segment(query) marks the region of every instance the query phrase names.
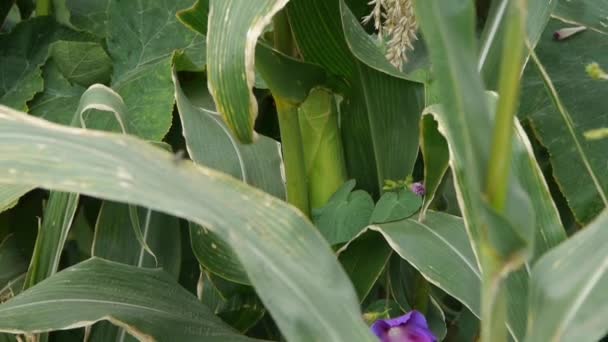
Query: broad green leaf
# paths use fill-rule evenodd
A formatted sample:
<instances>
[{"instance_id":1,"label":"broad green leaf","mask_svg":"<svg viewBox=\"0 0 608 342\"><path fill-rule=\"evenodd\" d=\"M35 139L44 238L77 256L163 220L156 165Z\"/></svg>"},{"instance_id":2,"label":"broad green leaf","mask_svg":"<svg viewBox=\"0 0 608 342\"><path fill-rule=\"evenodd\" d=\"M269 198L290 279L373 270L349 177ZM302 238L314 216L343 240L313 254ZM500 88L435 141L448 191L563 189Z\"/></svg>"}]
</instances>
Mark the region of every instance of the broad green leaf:
<instances>
[{"instance_id":1,"label":"broad green leaf","mask_svg":"<svg viewBox=\"0 0 608 342\"><path fill-rule=\"evenodd\" d=\"M188 152L194 162L226 173L279 198L285 198L285 189L281 175L281 160L279 146L277 142L269 138L261 136L254 144L246 145L237 141L217 112L195 106L185 94L176 74L174 74L175 96ZM200 263L212 272L233 281L245 284L250 284L244 269L228 245L224 242L213 232L192 224L190 229L192 248ZM204 83L194 82L187 85L199 92L205 92Z\"/></svg>"},{"instance_id":2,"label":"broad green leaf","mask_svg":"<svg viewBox=\"0 0 608 342\"><path fill-rule=\"evenodd\" d=\"M70 193L55 191L51 191L44 213L42 223L37 236L32 257L26 278L24 288L29 288L57 272L62 252L78 205L79 193ZM93 85L82 95L80 102L70 124L74 126L86 127L85 113L92 109L112 112L122 129L125 130L124 123L126 119L126 110L121 98L110 89L100 85ZM46 147L43 143L37 147L43 153ZM107 114L101 112L97 114Z\"/></svg>"},{"instance_id":3,"label":"broad green leaf","mask_svg":"<svg viewBox=\"0 0 608 342\"><path fill-rule=\"evenodd\" d=\"M534 254L529 262L531 263L547 251L566 239L566 235L559 216L559 213L551 197L550 192L543 175L537 163L531 146L529 140L520 124L516 120L515 124L516 128L513 140L513 148L512 169L514 173L518 175L521 183L526 190L530 200L534 213L535 224L532 228L534 229ZM443 118L447 116L440 106L432 106L424 110L428 113L434 113L435 118L439 120L439 128L447 139L449 144L453 144L452 138L442 127ZM488 95L490 103L495 101L495 95ZM453 156L450 157L451 163L454 164ZM471 208L465 203L465 208ZM459 176L455 176L456 183Z\"/></svg>"},{"instance_id":4,"label":"broad green leaf","mask_svg":"<svg viewBox=\"0 0 608 342\"><path fill-rule=\"evenodd\" d=\"M606 322L608 318L608 244L608 212L604 211L600 216L584 229L542 257L532 270L531 286L529 306L527 341L597 341L608 333Z\"/></svg>"},{"instance_id":5,"label":"broad green leaf","mask_svg":"<svg viewBox=\"0 0 608 342\"><path fill-rule=\"evenodd\" d=\"M179 275L179 271L181 255L181 239L179 229L179 222L177 218L142 208L138 208L137 213L143 225L142 232L146 242L157 256L156 260L143 249L133 230L128 205L107 201L102 204L96 223L95 232L92 248L90 255L132 266L153 268L160 267L175 278Z\"/></svg>"},{"instance_id":6,"label":"broad green leaf","mask_svg":"<svg viewBox=\"0 0 608 342\"><path fill-rule=\"evenodd\" d=\"M152 268L160 267L176 279L179 274L181 255L181 238L178 218L141 208L136 208L136 213L143 224L142 234L144 243L154 252L155 257L151 256L145 249L133 230L129 206L125 204L106 201L102 204L96 223L95 233L90 255L129 265ZM125 331L106 322L101 322L92 326L89 341L108 341L112 338L115 342L125 337Z\"/></svg>"},{"instance_id":7,"label":"broad green leaf","mask_svg":"<svg viewBox=\"0 0 608 342\"><path fill-rule=\"evenodd\" d=\"M514 151L521 151L522 157L512 161L520 177L522 185L527 191L531 201L535 215L535 225L534 254L528 264L531 265L540 257L545 253L567 239L567 236L560 218L558 210L553 200L547 183L535 157L534 152L529 139L521 125L516 120L515 125L516 127L514 135Z\"/></svg>"},{"instance_id":8,"label":"broad green leaf","mask_svg":"<svg viewBox=\"0 0 608 342\"><path fill-rule=\"evenodd\" d=\"M398 255L407 261L423 275L428 281L459 300L467 307L479 315L479 299L481 276L476 260L465 231L462 219L453 216L432 211L428 211L424 222L419 222L415 219L410 219L378 225L370 225L367 229L381 233Z\"/></svg>"},{"instance_id":9,"label":"broad green leaf","mask_svg":"<svg viewBox=\"0 0 608 342\"><path fill-rule=\"evenodd\" d=\"M535 247L546 248L565 237L558 213L526 137L515 120L516 133L512 139L511 160L505 210L502 216L493 211L481 195L486 182L487 169L490 158L491 133L493 126L493 110L497 107L496 100L487 97L484 102L483 85L475 64L474 10L461 1L455 2L432 0L416 3L416 11L425 37L430 46L431 56L445 110L435 117L438 121L440 130L447 140L450 150L450 160L459 201L469 235L479 263L485 268L483 293L489 294L484 303L490 302L489 296L493 293L506 292L506 297L500 295L496 298L508 306L508 314L506 318L503 310L483 310L491 315L491 328L485 331L501 330L503 316L508 322L507 326L513 338L522 339L525 322L520 311L525 301L527 279L522 271L512 274L504 287L501 283L505 276L530 258ZM542 244L533 239L538 236L542 237ZM537 249L535 256L541 255ZM437 21L438 16L445 19Z\"/></svg>"},{"instance_id":10,"label":"broad green leaf","mask_svg":"<svg viewBox=\"0 0 608 342\"><path fill-rule=\"evenodd\" d=\"M299 50L305 60L320 65L334 75L344 78L345 82L336 86L343 93L344 99L341 105L341 128L343 132L345 155L349 177L355 178L359 186L378 197L385 179L403 179L411 173L418 151L418 122L423 102L423 85L408 80L385 60L383 54L364 30L345 4L339 0L314 0L305 2L293 1L288 4L287 11ZM334 18L341 18L340 22Z\"/></svg>"},{"instance_id":11,"label":"broad green leaf","mask_svg":"<svg viewBox=\"0 0 608 342\"><path fill-rule=\"evenodd\" d=\"M89 41L92 37L84 33L73 31L56 23L51 17L39 17L19 23L9 34L0 35L0 85L0 103L21 110L27 110L27 101L31 100L35 94L43 90L43 81L40 68L47 59L49 47L52 43L59 40L80 41Z\"/></svg>"},{"instance_id":12,"label":"broad green leaf","mask_svg":"<svg viewBox=\"0 0 608 342\"><path fill-rule=\"evenodd\" d=\"M207 22L209 11L209 0L197 0L191 7L178 11L177 14L178 19L186 26L202 35L207 35Z\"/></svg>"},{"instance_id":13,"label":"broad green leaf","mask_svg":"<svg viewBox=\"0 0 608 342\"><path fill-rule=\"evenodd\" d=\"M51 191L43 216L42 223L39 230L30 264L25 281L24 288L26 289L31 287L58 271L60 258L78 205L79 195L65 192Z\"/></svg>"},{"instance_id":14,"label":"broad green leaf","mask_svg":"<svg viewBox=\"0 0 608 342\"><path fill-rule=\"evenodd\" d=\"M508 14L508 6L509 0L492 1L492 6L489 17L482 33L481 44L479 55L478 67L484 78L485 84L487 89L496 90L498 86L498 70L503 59L504 51L504 37ZM558 4L558 0L529 0L527 3L527 14L526 25L527 41L532 49L536 46L550 18L551 14Z\"/></svg>"},{"instance_id":15,"label":"broad green leaf","mask_svg":"<svg viewBox=\"0 0 608 342\"><path fill-rule=\"evenodd\" d=\"M342 116L343 132L343 136L349 171L358 177L360 170L374 170L369 167L371 160L375 160L377 185L379 192L386 179L404 179L411 174L418 154L419 126L420 115L424 105L424 88L422 84L410 80L401 74L387 62L382 52L378 49L373 49L374 45L372 38L368 36L343 1L339 1L341 20L346 42L355 59L358 73L358 78L351 80L353 87L343 109L350 108L351 112ZM364 187L375 193L374 188Z\"/></svg>"},{"instance_id":16,"label":"broad green leaf","mask_svg":"<svg viewBox=\"0 0 608 342\"><path fill-rule=\"evenodd\" d=\"M73 118L74 113L78 107L79 101L86 88L78 85L71 84L62 74L53 60L49 60L42 69L42 73L45 83L45 88L43 92L37 94L29 104L30 108L29 112L33 115L64 125L70 125ZM98 124L90 122L91 127L102 129L106 123L111 122L107 117L104 116L98 120L104 120ZM120 128L116 125L116 129Z\"/></svg>"},{"instance_id":17,"label":"broad green leaf","mask_svg":"<svg viewBox=\"0 0 608 342\"><path fill-rule=\"evenodd\" d=\"M112 62L103 48L100 44L93 42L81 42L59 41L51 45L50 55L66 79L72 83L87 87L95 83L109 83L112 68Z\"/></svg>"},{"instance_id":18,"label":"broad green leaf","mask_svg":"<svg viewBox=\"0 0 608 342\"><path fill-rule=\"evenodd\" d=\"M422 198L414 193L408 188L396 191L386 192L380 199L376 205L370 219L370 223L373 224L383 223L401 220L409 217L416 213L420 208L422 204Z\"/></svg>"},{"instance_id":19,"label":"broad green leaf","mask_svg":"<svg viewBox=\"0 0 608 342\"><path fill-rule=\"evenodd\" d=\"M396 253L408 262L415 268L432 284L440 288L461 302L479 317L480 311L481 273L466 233L463 220L457 217L429 210L422 222L412 218L390 223L369 226L366 231L380 233ZM523 311L525 307L526 279L522 272L512 274L507 284L508 288L509 318L506 324L512 337L517 340L522 338L525 331L525 320Z\"/></svg>"},{"instance_id":20,"label":"broad green leaf","mask_svg":"<svg viewBox=\"0 0 608 342\"><path fill-rule=\"evenodd\" d=\"M182 125L182 132L185 139L189 155L196 163L215 169L231 175L278 198L285 198L285 190L280 171L281 166L280 145L272 139L262 136L253 144L243 144L237 141L236 137L231 133L218 112L197 106L187 97L181 84L175 73L173 79L175 86L175 96ZM205 85L202 78L199 82L192 82L185 85L191 88L195 93L206 92Z\"/></svg>"},{"instance_id":21,"label":"broad green leaf","mask_svg":"<svg viewBox=\"0 0 608 342\"><path fill-rule=\"evenodd\" d=\"M373 341L372 336L363 322L354 290L327 243L307 219L297 210L272 196L256 190L230 177L204 167L197 166L186 160L175 160L173 155L132 137L102 132L91 132L56 125L4 107L0 107L0 179L2 183L27 184L64 191L71 191L111 200L132 203L184 218L206 227L217 234L230 245L242 263L254 287L286 338L292 341L328 340L335 341ZM41 155L36 148L37 143L46 143L47 153ZM130 179L124 175L139 175ZM124 172L118 172L119 165Z\"/></svg>"},{"instance_id":22,"label":"broad green leaf","mask_svg":"<svg viewBox=\"0 0 608 342\"><path fill-rule=\"evenodd\" d=\"M356 78L356 62L347 45L344 35L341 21L336 19L340 17L339 0L320 1L313 0L304 2L300 1L290 1L286 7L291 27L300 53L304 60L321 66L332 74L351 79Z\"/></svg>"},{"instance_id":23,"label":"broad green leaf","mask_svg":"<svg viewBox=\"0 0 608 342\"><path fill-rule=\"evenodd\" d=\"M219 111L228 125L240 142L249 143L254 140L253 125L258 112L256 100L251 90L255 81L255 74L254 67L257 39L276 13L284 7L288 0L259 0L255 2L231 0L210 0L210 11L207 37L208 41L207 59L208 77L209 88L214 98Z\"/></svg>"},{"instance_id":24,"label":"broad green leaf","mask_svg":"<svg viewBox=\"0 0 608 342\"><path fill-rule=\"evenodd\" d=\"M589 130L608 126L607 98L598 94L608 93L608 82L593 81L585 72L585 66L593 60L602 65L608 65L608 55L605 47L608 40L605 34L589 30L563 41L554 41L553 32L569 24L556 20L551 20L539 43L536 52L542 66L535 60L530 62L524 73L520 117L529 119L534 132L541 143L549 152L554 177L579 223L588 223L608 205L608 167L606 155L608 148L608 140L587 141L582 134Z\"/></svg>"},{"instance_id":25,"label":"broad green leaf","mask_svg":"<svg viewBox=\"0 0 608 342\"><path fill-rule=\"evenodd\" d=\"M216 317L193 296L175 282L170 276L159 270L148 270L94 258L62 271L0 306L0 331L14 333L28 333L82 327L101 320L107 320L126 329L128 333L140 339L192 341L247 341L252 339L238 335Z\"/></svg>"},{"instance_id":26,"label":"broad green leaf","mask_svg":"<svg viewBox=\"0 0 608 342\"><path fill-rule=\"evenodd\" d=\"M0 184L0 212L7 210L15 206L20 198L28 192L32 190L33 188L29 186L17 185Z\"/></svg>"},{"instance_id":27,"label":"broad green leaf","mask_svg":"<svg viewBox=\"0 0 608 342\"><path fill-rule=\"evenodd\" d=\"M15 235L7 235L0 243L0 288L5 288L12 281L27 270L27 261L24 256L20 252L17 243L17 239ZM6 300L6 298L0 298L0 302ZM5 295L3 290L0 294ZM11 293L15 294L12 290Z\"/></svg>"},{"instance_id":28,"label":"broad green leaf","mask_svg":"<svg viewBox=\"0 0 608 342\"><path fill-rule=\"evenodd\" d=\"M106 26L108 18L109 7L111 0L65 0L66 4L70 11L70 21L72 25L78 28L92 33L104 39L107 33Z\"/></svg>"},{"instance_id":29,"label":"broad green leaf","mask_svg":"<svg viewBox=\"0 0 608 342\"><path fill-rule=\"evenodd\" d=\"M329 243L333 245L349 241L357 235L369 222L374 206L373 200L369 194L361 190L354 190L356 183L353 179L347 182L331 197L326 205L320 208L314 209L312 214L315 225Z\"/></svg>"},{"instance_id":30,"label":"broad green leaf","mask_svg":"<svg viewBox=\"0 0 608 342\"><path fill-rule=\"evenodd\" d=\"M339 259L350 278L361 302L365 300L370 291L384 270L392 253L392 249L386 243L383 238L374 233L357 238L356 237L338 251Z\"/></svg>"},{"instance_id":31,"label":"broad green leaf","mask_svg":"<svg viewBox=\"0 0 608 342\"><path fill-rule=\"evenodd\" d=\"M421 138L420 146L424 162L424 177L425 195L421 211L423 216L435 198L436 193L441 183L448 168L449 162L449 149L445 139L438 130L438 124L432 117L424 115L420 123Z\"/></svg>"},{"instance_id":32,"label":"broad green leaf","mask_svg":"<svg viewBox=\"0 0 608 342\"><path fill-rule=\"evenodd\" d=\"M29 268L27 273L24 288L29 288L57 272L62 252L78 206L79 198L79 193L71 193L51 191L44 213L42 223L39 230ZM83 94L78 107L71 121L71 125L86 127L84 114L90 109L99 109L113 112L117 119L122 125L125 108L120 97L106 87L97 85L91 87ZM40 150L44 153L44 146L40 145Z\"/></svg>"},{"instance_id":33,"label":"broad green leaf","mask_svg":"<svg viewBox=\"0 0 608 342\"><path fill-rule=\"evenodd\" d=\"M485 95L481 78L476 69L475 22L473 4L461 1L451 2L444 0L430 0L422 3L417 3L416 12L431 53L431 58L443 107L437 111L435 106L425 111L439 113L435 118L439 123L439 129L445 137L450 148L450 162L460 203L471 239L473 247L481 264L488 262L495 257L481 254L492 247L500 260L495 260L504 266L507 259L512 263L523 263L527 254L531 251L534 234L534 220L530 200L520 184L519 175L515 167L511 168L505 215L499 215L492 210L482 195L486 182L493 128L493 113L489 108L495 108L496 102L490 103ZM515 149L511 159L516 166L523 153ZM443 16L446 20L435 20Z\"/></svg>"},{"instance_id":34,"label":"broad green leaf","mask_svg":"<svg viewBox=\"0 0 608 342\"><path fill-rule=\"evenodd\" d=\"M149 0L147 1L111 1L109 5L108 20L108 50L114 62L114 71L112 77L112 87L122 96L130 114L129 126L132 127L131 133L150 140L161 140L170 128L174 103L174 93L171 72L172 57L175 50L185 50L183 52L204 55L205 38L189 30L178 21L175 15L176 11L192 4L190 0L169 1Z\"/></svg>"},{"instance_id":35,"label":"broad green leaf","mask_svg":"<svg viewBox=\"0 0 608 342\"><path fill-rule=\"evenodd\" d=\"M317 65L307 63L294 59L279 52L260 42L256 48L256 68L273 95L291 103L298 104L306 100L312 88L325 84L330 82L325 71Z\"/></svg>"},{"instance_id":36,"label":"broad green leaf","mask_svg":"<svg viewBox=\"0 0 608 342\"><path fill-rule=\"evenodd\" d=\"M555 17L561 19L565 22L562 26L585 26L594 31L605 34L608 34L608 3L603 0L571 0L569 1L559 1L553 15Z\"/></svg>"}]
</instances>

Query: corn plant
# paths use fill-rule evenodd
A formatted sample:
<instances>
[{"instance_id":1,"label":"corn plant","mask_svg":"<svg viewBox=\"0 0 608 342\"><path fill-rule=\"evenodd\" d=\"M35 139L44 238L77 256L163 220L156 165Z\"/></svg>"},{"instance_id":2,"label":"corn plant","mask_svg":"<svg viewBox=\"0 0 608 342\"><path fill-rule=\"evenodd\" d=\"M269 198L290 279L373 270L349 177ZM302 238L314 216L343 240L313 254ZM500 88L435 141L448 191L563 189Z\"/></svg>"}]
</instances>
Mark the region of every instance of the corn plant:
<instances>
[{"instance_id":1,"label":"corn plant","mask_svg":"<svg viewBox=\"0 0 608 342\"><path fill-rule=\"evenodd\" d=\"M483 341L600 341L608 335L608 115L608 0L0 0L0 341L380 341L387 342Z\"/></svg>"}]
</instances>

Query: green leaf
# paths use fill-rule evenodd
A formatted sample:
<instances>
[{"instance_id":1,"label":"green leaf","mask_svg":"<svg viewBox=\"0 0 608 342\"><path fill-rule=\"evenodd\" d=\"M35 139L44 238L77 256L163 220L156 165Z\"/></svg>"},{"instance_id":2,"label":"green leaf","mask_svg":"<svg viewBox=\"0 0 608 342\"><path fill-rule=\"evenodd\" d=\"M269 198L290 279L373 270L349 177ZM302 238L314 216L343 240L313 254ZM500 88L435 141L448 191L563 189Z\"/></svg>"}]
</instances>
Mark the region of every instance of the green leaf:
<instances>
[{"instance_id":1,"label":"green leaf","mask_svg":"<svg viewBox=\"0 0 608 342\"><path fill-rule=\"evenodd\" d=\"M274 96L295 104L299 104L306 100L312 88L328 83L327 74L323 69L316 65L307 63L294 59L275 50L260 41L256 48L256 70L264 80Z\"/></svg>"},{"instance_id":2,"label":"green leaf","mask_svg":"<svg viewBox=\"0 0 608 342\"><path fill-rule=\"evenodd\" d=\"M80 327L86 326L96 321L107 320L126 329L128 333L140 339L199 341L203 338L210 341L247 341L251 339L236 334L203 306L197 299L177 284L170 276L159 270L148 270L94 258L61 272L5 303L0 306L0 331L15 333L29 333Z\"/></svg>"},{"instance_id":3,"label":"green leaf","mask_svg":"<svg viewBox=\"0 0 608 342\"><path fill-rule=\"evenodd\" d=\"M15 184L27 184L64 191L73 191L110 200L132 203L184 218L206 227L216 233L232 247L245 268L254 287L286 338L292 341L328 340L337 341L373 341L372 336L363 322L353 288L328 245L305 217L296 209L273 197L218 172L195 165L186 160L175 160L173 155L132 137L102 132L90 132L56 125L0 106L0 182ZM45 142L47 154L39 154L36 144ZM138 176L125 179L125 174ZM120 165L125 173L117 172Z\"/></svg>"},{"instance_id":4,"label":"green leaf","mask_svg":"<svg viewBox=\"0 0 608 342\"><path fill-rule=\"evenodd\" d=\"M421 211L423 216L428 209L432 202L448 168L449 164L449 149L445 139L438 130L438 124L431 116L423 116L420 124L421 128L421 140L420 145L424 163L424 178L425 194L423 204Z\"/></svg>"},{"instance_id":5,"label":"green leaf","mask_svg":"<svg viewBox=\"0 0 608 342\"><path fill-rule=\"evenodd\" d=\"M70 11L70 21L72 25L78 28L92 33L101 38L105 38L107 33L106 26L107 24L109 7L111 0L66 0L66 5Z\"/></svg>"},{"instance_id":6,"label":"green leaf","mask_svg":"<svg viewBox=\"0 0 608 342\"><path fill-rule=\"evenodd\" d=\"M187 97L176 75L174 73L175 95L187 149L192 160L197 163L226 173L279 198L285 198L285 189L281 175L281 157L278 143L270 138L261 136L254 144L246 145L239 142L229 130L217 112L195 106ZM193 250L199 262L212 272L233 281L244 284L250 284L244 269L229 246L225 243L213 232L195 225L191 225L190 230L191 241ZM185 85L199 93L205 92L204 83L200 82L193 82Z\"/></svg>"},{"instance_id":7,"label":"green leaf","mask_svg":"<svg viewBox=\"0 0 608 342\"><path fill-rule=\"evenodd\" d=\"M174 73L175 96L182 125L182 131L190 157L197 163L223 172L231 175L278 198L285 198L285 188L281 175L281 165L280 146L275 140L261 135L254 144L243 144L237 141L236 137L231 133L218 112L194 105L186 95L183 87ZM184 85L197 93L206 92L204 78Z\"/></svg>"},{"instance_id":8,"label":"green leaf","mask_svg":"<svg viewBox=\"0 0 608 342\"><path fill-rule=\"evenodd\" d=\"M26 278L24 288L29 288L57 272L62 252L78 207L79 193L71 193L51 191L44 213L42 223L37 236L32 257ZM94 109L112 112L124 131L123 123L126 119L124 103L120 97L107 87L99 85L94 85L84 92L71 121L72 126L86 127L85 113L90 109ZM37 147L44 153L45 145L41 144Z\"/></svg>"},{"instance_id":9,"label":"green leaf","mask_svg":"<svg viewBox=\"0 0 608 342\"><path fill-rule=\"evenodd\" d=\"M374 170L368 166L375 159L375 178L377 183L370 187L361 182L359 183L374 194L380 191L386 179L402 179L411 174L418 154L419 130L419 122L424 103L424 85L408 79L388 63L383 54L376 46L343 1L340 0L340 12L345 40L356 61L357 77L351 80L353 88L345 102L345 108L351 113L342 116L343 120L343 136L349 171L359 180L362 170Z\"/></svg>"},{"instance_id":10,"label":"green leaf","mask_svg":"<svg viewBox=\"0 0 608 342\"><path fill-rule=\"evenodd\" d=\"M232 131L241 142L250 143L254 140L253 125L258 112L256 100L251 90L255 81L254 63L257 40L274 15L285 6L288 0L260 0L255 2L230 0L210 0L210 11L208 29L208 49L207 53L209 86L219 111Z\"/></svg>"},{"instance_id":11,"label":"green leaf","mask_svg":"<svg viewBox=\"0 0 608 342\"><path fill-rule=\"evenodd\" d=\"M331 245L347 242L356 236L369 222L374 206L373 200L369 194L364 191L360 190L353 191L356 184L355 180L350 180L343 185L329 200L325 206L313 210L313 220L317 228Z\"/></svg>"},{"instance_id":12,"label":"green leaf","mask_svg":"<svg viewBox=\"0 0 608 342\"><path fill-rule=\"evenodd\" d=\"M19 199L34 188L30 187L31 186L16 185L0 184L0 213L6 210L10 209L16 205Z\"/></svg>"},{"instance_id":13,"label":"green leaf","mask_svg":"<svg viewBox=\"0 0 608 342\"><path fill-rule=\"evenodd\" d=\"M510 175L506 209L502 217L493 211L481 194L485 186L491 146L494 116L489 108L496 108L496 102L490 103L485 96L480 75L476 69L475 60L474 9L472 3L452 2L445 0L432 0L417 4L416 11L424 35L429 46L443 106L441 111L434 107L425 111L439 113L434 117L439 123L439 129L445 137L450 147L450 162L460 203L474 248L482 265L494 258L486 253L490 248L494 249L497 257L503 260L495 261L504 266L507 259L511 263L523 263L531 251L534 234L534 219L530 201L520 184L518 174L512 165ZM512 159L517 164L521 157L519 153L513 153ZM448 16L450 20L436 20L436 18Z\"/></svg>"},{"instance_id":14,"label":"green leaf","mask_svg":"<svg viewBox=\"0 0 608 342\"><path fill-rule=\"evenodd\" d=\"M143 241L137 238L132 225L130 205L106 201L102 205L97 218L94 238L90 255L113 261L135 266L152 268L159 267L176 279L179 275L181 260L181 236L179 228L179 220L175 217L155 212L142 208L135 208L135 212L144 224L142 231ZM108 341L110 336L119 336L126 333L121 329L106 322L102 322L94 325L91 329L90 341ZM155 257L150 256L142 245L142 241L154 252Z\"/></svg>"},{"instance_id":15,"label":"green leaf","mask_svg":"<svg viewBox=\"0 0 608 342\"><path fill-rule=\"evenodd\" d=\"M179 275L181 256L181 239L179 231L179 220L174 217L156 212L143 208L138 208L137 213L139 215L140 221L144 223L142 232L146 242L157 256L156 260L145 251L136 237L132 227L128 205L107 201L102 204L96 223L95 232L92 248L90 255L129 265L152 268L159 267L175 278Z\"/></svg>"},{"instance_id":16,"label":"green leaf","mask_svg":"<svg viewBox=\"0 0 608 342\"><path fill-rule=\"evenodd\" d=\"M480 311L481 273L466 233L463 220L457 217L429 210L422 222L412 218L390 223L369 226L366 230L380 233L396 253L420 272L428 282L440 288L458 300L479 317ZM524 311L527 278L519 272L512 275L507 283L508 289L509 317L507 324L511 336L517 339L523 338L525 327Z\"/></svg>"},{"instance_id":17,"label":"green leaf","mask_svg":"<svg viewBox=\"0 0 608 342\"><path fill-rule=\"evenodd\" d=\"M421 273L428 281L459 300L475 313L479 315L479 298L481 277L475 257L468 240L462 219L453 216L432 211L428 211L424 222L419 222L415 219L411 219L378 225L372 225L367 229L380 232L399 256L407 261Z\"/></svg>"},{"instance_id":18,"label":"green leaf","mask_svg":"<svg viewBox=\"0 0 608 342\"><path fill-rule=\"evenodd\" d=\"M131 117L128 124L132 128L131 133L150 140L161 140L168 131L171 125L174 102L174 93L171 72L172 57L175 50L180 49L187 53L204 55L205 38L189 30L178 21L174 13L192 3L188 0L171 1L151 0L148 1L112 1L109 5L107 42L109 51L114 63L114 71L112 77L112 86L123 98Z\"/></svg>"},{"instance_id":19,"label":"green leaf","mask_svg":"<svg viewBox=\"0 0 608 342\"><path fill-rule=\"evenodd\" d=\"M376 234L369 234L359 238L356 237L338 251L339 259L350 278L354 286L360 301L363 302L384 270L392 253L392 250L380 235Z\"/></svg>"},{"instance_id":20,"label":"green leaf","mask_svg":"<svg viewBox=\"0 0 608 342\"><path fill-rule=\"evenodd\" d=\"M508 22L508 0L492 1L489 18L483 30L480 49L478 67L484 78L487 89L496 90L498 87L498 72L500 65L504 58L504 41L505 29ZM529 0L527 3L527 11L526 26L527 40L532 50L536 46L554 9L558 6L558 1L535 0Z\"/></svg>"},{"instance_id":21,"label":"green leaf","mask_svg":"<svg viewBox=\"0 0 608 342\"><path fill-rule=\"evenodd\" d=\"M59 40L80 41L86 41L91 40L91 36L84 33L73 31L56 23L51 17L39 17L19 23L9 34L0 35L0 85L0 103L21 110L27 110L27 102L43 89L43 81L40 68L47 59L49 47L54 42Z\"/></svg>"},{"instance_id":22,"label":"green leaf","mask_svg":"<svg viewBox=\"0 0 608 342\"><path fill-rule=\"evenodd\" d=\"M608 113L604 110L608 104L608 99L600 94L608 93L608 83L593 81L585 72L585 66L591 61L595 61L602 65L608 65L608 57L605 46L608 41L606 35L589 30L563 41L554 41L553 32L567 25L559 20L551 20L536 50L540 63L535 60L530 62L523 77L522 102L520 108L520 117L529 119L536 136L549 152L554 177L574 214L578 222L585 224L589 222L608 206L608 170L605 151L608 150L608 140L587 141L582 134L589 130L608 126Z\"/></svg>"},{"instance_id":23,"label":"green leaf","mask_svg":"<svg viewBox=\"0 0 608 342\"><path fill-rule=\"evenodd\" d=\"M418 151L418 122L423 104L423 88L421 84L409 80L386 62L383 54L363 29L346 5L339 0L313 0L304 2L292 1L287 7L289 18L299 50L305 60L320 65L331 73L345 79L342 83L335 86L345 95L341 107L341 128L344 133L343 138L347 168L350 177L355 178L359 186L376 196L380 194L382 185L386 179L403 179L411 173ZM323 44L319 43L319 37L323 37ZM341 21L334 20L339 17Z\"/></svg>"},{"instance_id":24,"label":"green leaf","mask_svg":"<svg viewBox=\"0 0 608 342\"><path fill-rule=\"evenodd\" d=\"M209 11L209 0L197 0L192 6L186 9L181 10L177 12L177 17L181 22L192 30L202 35L207 35L207 22Z\"/></svg>"},{"instance_id":25,"label":"green leaf","mask_svg":"<svg viewBox=\"0 0 608 342\"><path fill-rule=\"evenodd\" d=\"M422 198L414 193L408 188L385 193L380 199L376 205L370 219L371 224L383 223L401 220L409 217L416 213L420 208L422 204Z\"/></svg>"},{"instance_id":26,"label":"green leaf","mask_svg":"<svg viewBox=\"0 0 608 342\"><path fill-rule=\"evenodd\" d=\"M594 31L605 34L608 34L608 23L607 19L608 15L608 5L605 1L585 0L572 0L570 1L559 1L555 10L553 16L564 21L566 24L562 26L573 26L571 25L585 26Z\"/></svg>"},{"instance_id":27,"label":"green leaf","mask_svg":"<svg viewBox=\"0 0 608 342\"><path fill-rule=\"evenodd\" d=\"M112 67L112 62L107 54L100 44L93 42L80 42L58 41L51 46L50 54L54 61L65 78L69 81L80 85L86 87L95 83L109 83Z\"/></svg>"},{"instance_id":28,"label":"green leaf","mask_svg":"<svg viewBox=\"0 0 608 342\"><path fill-rule=\"evenodd\" d=\"M356 74L356 62L351 53L346 42L341 21L336 19L340 17L339 0L319 1L313 0L304 2L300 1L290 1L286 7L291 27L300 53L304 60L321 66L332 74L341 76L350 79L354 79Z\"/></svg>"},{"instance_id":29,"label":"green leaf","mask_svg":"<svg viewBox=\"0 0 608 342\"><path fill-rule=\"evenodd\" d=\"M70 125L79 103L80 98L87 88L81 86L71 84L62 74L53 60L50 60L44 65L42 74L45 82L45 88L43 92L37 94L29 104L31 114L59 124ZM91 127L100 129L109 121L107 117L103 117L103 121L98 124L90 122ZM117 131L119 129L118 125L114 125Z\"/></svg>"},{"instance_id":30,"label":"green leaf","mask_svg":"<svg viewBox=\"0 0 608 342\"><path fill-rule=\"evenodd\" d=\"M608 298L605 293L608 288L608 228L608 211L605 211L586 228L542 257L532 270L531 286L529 306L527 341L598 341L608 332L606 322L608 318Z\"/></svg>"},{"instance_id":31,"label":"green leaf","mask_svg":"<svg viewBox=\"0 0 608 342\"><path fill-rule=\"evenodd\" d=\"M52 191L50 195L46 206L34 249L24 286L24 290L31 287L55 273L58 269L62 251L66 241L70 227L74 218L78 204L79 199L79 195L70 193Z\"/></svg>"}]
</instances>

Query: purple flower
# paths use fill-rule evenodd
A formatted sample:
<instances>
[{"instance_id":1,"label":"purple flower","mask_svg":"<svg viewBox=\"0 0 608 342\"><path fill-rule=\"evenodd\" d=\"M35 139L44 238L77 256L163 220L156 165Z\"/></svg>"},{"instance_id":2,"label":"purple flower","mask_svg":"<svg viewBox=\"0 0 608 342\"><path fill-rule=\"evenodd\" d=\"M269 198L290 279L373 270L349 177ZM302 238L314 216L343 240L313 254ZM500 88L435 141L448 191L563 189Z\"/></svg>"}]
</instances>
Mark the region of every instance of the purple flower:
<instances>
[{"instance_id":1,"label":"purple flower","mask_svg":"<svg viewBox=\"0 0 608 342\"><path fill-rule=\"evenodd\" d=\"M411 185L411 191L417 195L420 196L424 196L426 191L426 190L422 182L416 182Z\"/></svg>"},{"instance_id":2,"label":"purple flower","mask_svg":"<svg viewBox=\"0 0 608 342\"><path fill-rule=\"evenodd\" d=\"M381 342L436 342L437 339L429 329L425 317L420 312L413 310L404 315L393 319L379 320L374 323L371 328L373 333L377 335Z\"/></svg>"}]
</instances>

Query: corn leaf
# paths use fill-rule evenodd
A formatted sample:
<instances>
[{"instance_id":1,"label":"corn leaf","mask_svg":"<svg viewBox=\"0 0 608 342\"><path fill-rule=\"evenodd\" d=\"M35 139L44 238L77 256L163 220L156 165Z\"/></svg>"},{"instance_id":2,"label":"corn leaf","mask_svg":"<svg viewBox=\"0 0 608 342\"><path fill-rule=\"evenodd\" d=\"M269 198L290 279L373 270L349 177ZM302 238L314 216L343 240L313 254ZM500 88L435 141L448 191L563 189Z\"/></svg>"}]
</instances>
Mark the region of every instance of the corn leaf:
<instances>
[{"instance_id":1,"label":"corn leaf","mask_svg":"<svg viewBox=\"0 0 608 342\"><path fill-rule=\"evenodd\" d=\"M64 191L72 191L111 200L137 204L190 220L213 231L229 244L243 264L252 283L284 335L292 341L308 341L315 339L338 341L373 341L371 335L362 320L354 290L328 245L307 219L296 210L272 196L263 193L227 176L184 160L176 160L173 155L134 138L110 133L92 132L58 126L5 107L0 107L0 152L4 157L0 162L0 182L33 185ZM42 144L47 153L41 155L36 144Z\"/></svg>"}]
</instances>

